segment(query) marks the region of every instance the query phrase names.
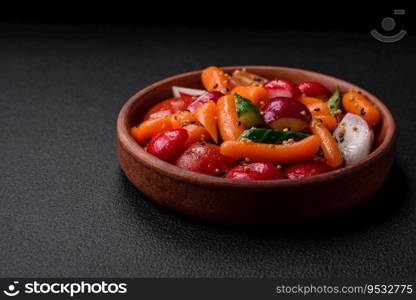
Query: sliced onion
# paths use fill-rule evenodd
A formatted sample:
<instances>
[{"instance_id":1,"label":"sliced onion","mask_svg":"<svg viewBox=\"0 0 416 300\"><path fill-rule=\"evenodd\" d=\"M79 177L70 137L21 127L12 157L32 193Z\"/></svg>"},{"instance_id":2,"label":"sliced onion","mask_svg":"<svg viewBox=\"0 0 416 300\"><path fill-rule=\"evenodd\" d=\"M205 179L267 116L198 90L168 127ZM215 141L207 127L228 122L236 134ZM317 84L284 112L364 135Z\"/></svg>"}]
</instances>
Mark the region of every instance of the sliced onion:
<instances>
[{"instance_id":1,"label":"sliced onion","mask_svg":"<svg viewBox=\"0 0 416 300\"><path fill-rule=\"evenodd\" d=\"M206 91L204 90L188 88L175 86L172 86L172 89L173 97L180 97L184 95L193 96L199 96L205 93Z\"/></svg>"},{"instance_id":2,"label":"sliced onion","mask_svg":"<svg viewBox=\"0 0 416 300\"><path fill-rule=\"evenodd\" d=\"M368 125L366 121L358 115L350 113L347 113L344 117L341 122L335 130L333 134L336 139L338 143L339 148L343 155L346 165L347 165L365 158L370 152L372 147L373 139L373 131Z\"/></svg>"}]
</instances>

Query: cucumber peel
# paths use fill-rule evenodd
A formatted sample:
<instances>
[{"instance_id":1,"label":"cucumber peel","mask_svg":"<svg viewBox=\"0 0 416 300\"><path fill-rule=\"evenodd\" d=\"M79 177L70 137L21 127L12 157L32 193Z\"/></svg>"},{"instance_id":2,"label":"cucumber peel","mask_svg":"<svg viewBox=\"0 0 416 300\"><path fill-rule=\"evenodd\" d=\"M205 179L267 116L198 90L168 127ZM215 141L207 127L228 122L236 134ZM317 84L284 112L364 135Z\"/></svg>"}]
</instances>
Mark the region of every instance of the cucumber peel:
<instances>
[{"instance_id":1,"label":"cucumber peel","mask_svg":"<svg viewBox=\"0 0 416 300\"><path fill-rule=\"evenodd\" d=\"M271 144L281 144L285 141L292 139L298 141L303 139L309 136L309 135L301 132L287 131L274 130L270 129L256 128L253 128L246 130L240 135L239 140L246 139L252 140L253 142Z\"/></svg>"},{"instance_id":2,"label":"cucumber peel","mask_svg":"<svg viewBox=\"0 0 416 300\"><path fill-rule=\"evenodd\" d=\"M239 121L247 128L254 126L258 126L264 122L261 114L258 108L249 100L237 94L234 94L234 97L236 106L236 110L238 118Z\"/></svg>"},{"instance_id":3,"label":"cucumber peel","mask_svg":"<svg viewBox=\"0 0 416 300\"><path fill-rule=\"evenodd\" d=\"M339 88L336 89L336 90L330 98L326 102L330 111L331 115L334 116L337 114L337 110L340 109L341 95Z\"/></svg>"}]
</instances>

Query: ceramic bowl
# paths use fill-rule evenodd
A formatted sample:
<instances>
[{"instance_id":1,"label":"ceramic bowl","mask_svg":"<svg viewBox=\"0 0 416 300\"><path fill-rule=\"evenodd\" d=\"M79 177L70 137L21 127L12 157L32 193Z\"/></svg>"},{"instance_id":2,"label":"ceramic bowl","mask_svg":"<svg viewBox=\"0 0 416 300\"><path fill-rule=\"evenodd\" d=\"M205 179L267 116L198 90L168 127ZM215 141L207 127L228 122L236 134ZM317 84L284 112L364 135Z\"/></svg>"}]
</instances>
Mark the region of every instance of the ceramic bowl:
<instances>
[{"instance_id":1,"label":"ceramic bowl","mask_svg":"<svg viewBox=\"0 0 416 300\"><path fill-rule=\"evenodd\" d=\"M311 177L294 180L258 181L241 181L209 176L182 169L158 159L139 146L129 133L129 128L141 120L147 110L157 103L172 96L171 87L175 85L194 88L202 88L200 80L201 71L197 71L176 75L157 82L143 89L130 98L121 109L117 122L117 141L119 162L122 169L130 182L152 200L167 208L183 214L207 220L243 224L283 224L301 222L347 211L368 199L385 181L394 160L396 128L394 120L388 108L374 95L362 88L338 78L310 71L283 67L259 66L237 66L221 68L227 72L243 68L267 78L280 78L289 79L297 83L304 81L319 81L333 91L337 86L344 92L348 90L360 90L381 110L382 120L375 129L375 137L373 150L365 159L337 170Z\"/></svg>"}]
</instances>

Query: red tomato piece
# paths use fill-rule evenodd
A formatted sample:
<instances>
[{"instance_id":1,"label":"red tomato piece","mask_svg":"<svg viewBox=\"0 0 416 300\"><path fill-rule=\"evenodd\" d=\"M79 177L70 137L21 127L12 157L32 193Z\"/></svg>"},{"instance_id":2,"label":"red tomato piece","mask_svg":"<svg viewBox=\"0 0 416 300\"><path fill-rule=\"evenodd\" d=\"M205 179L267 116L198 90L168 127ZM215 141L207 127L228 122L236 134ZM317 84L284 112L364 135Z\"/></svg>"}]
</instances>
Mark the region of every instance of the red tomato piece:
<instances>
[{"instance_id":1,"label":"red tomato piece","mask_svg":"<svg viewBox=\"0 0 416 300\"><path fill-rule=\"evenodd\" d=\"M253 163L245 165L240 165L230 170L227 174L226 178L232 179L245 180L271 180L282 179L286 178L284 171L280 170L274 165L270 163Z\"/></svg>"},{"instance_id":2,"label":"red tomato piece","mask_svg":"<svg viewBox=\"0 0 416 300\"><path fill-rule=\"evenodd\" d=\"M186 110L188 106L193 100L194 98L191 96L182 96L179 98L170 98L163 101L157 104L150 109L146 114L143 120L144 121L148 119L160 118L169 116L176 112Z\"/></svg>"},{"instance_id":3,"label":"red tomato piece","mask_svg":"<svg viewBox=\"0 0 416 300\"><path fill-rule=\"evenodd\" d=\"M308 82L299 83L298 88L301 92L303 94L309 97L316 97L321 99L326 100L331 96L331 93L328 88L325 87L325 86L318 82L310 81L306 81Z\"/></svg>"},{"instance_id":4,"label":"red tomato piece","mask_svg":"<svg viewBox=\"0 0 416 300\"><path fill-rule=\"evenodd\" d=\"M192 145L186 150L182 154L178 159L176 163L177 166L188 170L209 175L219 175L231 169L234 165L234 160L226 157L221 154L217 145L201 142L203 143L196 143Z\"/></svg>"},{"instance_id":5,"label":"red tomato piece","mask_svg":"<svg viewBox=\"0 0 416 300\"><path fill-rule=\"evenodd\" d=\"M286 172L286 176L290 179L295 179L312 176L330 171L331 169L327 164L321 161L317 160L307 160L309 161L305 161L294 163L287 167L288 168L284 171Z\"/></svg>"},{"instance_id":6,"label":"red tomato piece","mask_svg":"<svg viewBox=\"0 0 416 300\"><path fill-rule=\"evenodd\" d=\"M177 129L165 131L153 137L147 146L146 151L163 160L169 162L174 163L181 154L185 149L185 144L188 138L187 130L180 128L182 129Z\"/></svg>"}]
</instances>

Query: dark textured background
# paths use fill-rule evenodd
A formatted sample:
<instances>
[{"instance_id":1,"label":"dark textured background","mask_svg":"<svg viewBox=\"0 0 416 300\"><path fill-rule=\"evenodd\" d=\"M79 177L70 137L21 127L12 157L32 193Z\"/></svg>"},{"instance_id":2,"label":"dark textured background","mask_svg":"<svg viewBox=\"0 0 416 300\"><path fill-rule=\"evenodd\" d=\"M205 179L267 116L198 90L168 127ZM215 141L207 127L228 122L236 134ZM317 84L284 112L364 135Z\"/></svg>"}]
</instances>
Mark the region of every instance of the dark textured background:
<instances>
[{"instance_id":1,"label":"dark textured background","mask_svg":"<svg viewBox=\"0 0 416 300\"><path fill-rule=\"evenodd\" d=\"M383 44L371 38L367 30L357 32L292 30L233 28L138 28L128 24L124 26L2 23L0 27L0 152L1 161L0 197L0 277L34 276L235 277L313 277L345 276L352 277L391 276L398 277L416 274L415 161L415 97L414 76L416 39L410 35L396 44ZM346 215L303 226L272 228L235 227L202 222L174 214L150 202L126 180L119 168L115 147L115 124L117 113L125 101L138 90L155 81L174 74L201 68L210 65L278 65L309 69L339 77L362 86L380 97L391 109L397 120L399 132L397 159L388 181L372 200Z\"/></svg>"}]
</instances>

